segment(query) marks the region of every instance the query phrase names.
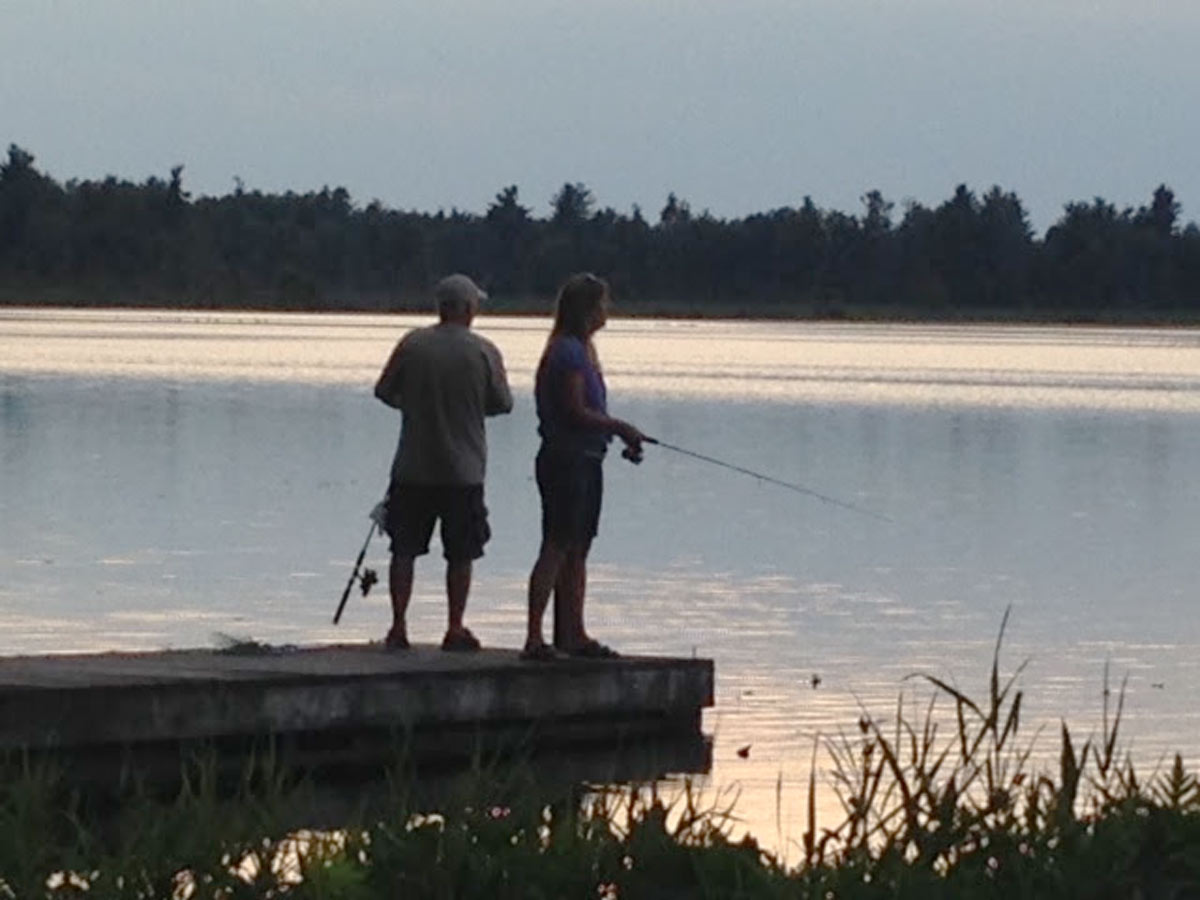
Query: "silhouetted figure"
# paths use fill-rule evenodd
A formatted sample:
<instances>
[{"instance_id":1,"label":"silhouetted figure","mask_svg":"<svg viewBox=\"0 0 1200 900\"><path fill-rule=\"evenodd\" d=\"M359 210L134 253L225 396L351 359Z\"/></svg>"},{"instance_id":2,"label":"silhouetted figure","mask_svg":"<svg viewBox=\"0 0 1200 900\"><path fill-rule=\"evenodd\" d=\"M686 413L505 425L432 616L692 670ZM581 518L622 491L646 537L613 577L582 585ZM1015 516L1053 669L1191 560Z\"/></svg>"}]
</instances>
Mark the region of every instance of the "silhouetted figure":
<instances>
[{"instance_id":1,"label":"silhouetted figure","mask_svg":"<svg viewBox=\"0 0 1200 900\"><path fill-rule=\"evenodd\" d=\"M388 492L386 529L391 537L392 557L388 576L394 620L384 642L389 649L408 649L405 615L412 590L415 557L427 553L434 525L440 520L440 534L447 566L448 626L442 644L443 651L479 650L479 640L462 624L475 560L480 557L490 536L483 487L486 464L485 417L512 411L512 399L501 354L494 344L469 329L486 294L466 275L457 274L442 279L434 289L439 320L436 325L411 331L399 341L375 386L375 396L404 414Z\"/></svg>"},{"instance_id":2,"label":"silhouetted figure","mask_svg":"<svg viewBox=\"0 0 1200 900\"><path fill-rule=\"evenodd\" d=\"M557 649L569 655L600 658L617 656L615 651L587 635L583 613L586 584L586 559L598 527L602 495L602 464L612 435L620 437L626 444L625 457L640 462L644 435L630 423L608 416L605 384L592 337L605 324L611 297L606 282L590 273L571 276L558 294L554 326L537 369L535 392L541 444L535 463L542 508L542 544L529 579L529 612L527 636L522 659L554 660ZM552 590L557 594L556 606L555 649L543 641L543 616Z\"/></svg>"}]
</instances>

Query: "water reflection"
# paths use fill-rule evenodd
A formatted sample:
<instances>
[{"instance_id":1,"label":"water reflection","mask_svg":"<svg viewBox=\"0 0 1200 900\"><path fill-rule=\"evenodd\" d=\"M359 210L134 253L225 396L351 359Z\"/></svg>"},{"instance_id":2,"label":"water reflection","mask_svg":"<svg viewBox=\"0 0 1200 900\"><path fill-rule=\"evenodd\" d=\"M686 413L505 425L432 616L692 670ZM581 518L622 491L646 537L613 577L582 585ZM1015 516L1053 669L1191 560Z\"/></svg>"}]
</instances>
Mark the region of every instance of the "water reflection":
<instances>
[{"instance_id":1,"label":"water reflection","mask_svg":"<svg viewBox=\"0 0 1200 900\"><path fill-rule=\"evenodd\" d=\"M615 320L601 337L611 378L627 389L749 401L856 403L1198 411L1200 380L1200 331L1189 329L1093 329L1077 327L842 325L804 323L652 322ZM0 310L0 334L7 373L183 379L216 379L361 384L372 379L400 329L430 322L429 316L331 315ZM487 316L479 327L503 347L517 386L527 386L547 331L546 319Z\"/></svg>"},{"instance_id":2,"label":"water reflection","mask_svg":"<svg viewBox=\"0 0 1200 900\"><path fill-rule=\"evenodd\" d=\"M718 668L713 784L740 783L742 812L767 834L800 819L813 740L853 726L862 704L885 715L913 671L926 670L982 691L1001 614L1013 607L1006 657L1013 666L1029 657L1027 727L1068 719L1085 734L1098 720L1105 663L1129 679L1128 732L1143 761L1178 749L1197 757L1200 629L1192 612L1200 489L1190 474L1200 448L1200 335L1191 330L858 326L805 324L617 321L601 336L615 410L668 441L867 507L895 519L891 525L651 447L641 468L609 461L605 517L592 566L591 628L625 652L711 656ZM275 643L378 639L388 620L385 596L353 597L339 629L329 624L372 505L382 490L398 422L370 397L369 387L399 331L428 317L250 315L0 311L0 653L207 645L218 631ZM485 319L483 329L505 350L519 407L492 427L489 496L496 537L478 571L468 617L487 644L517 646L522 636L525 582L538 542L530 377L548 325L539 319ZM413 634L426 642L440 637L444 614L438 560L421 563L411 614ZM376 541L367 564L382 568L386 549Z\"/></svg>"}]
</instances>

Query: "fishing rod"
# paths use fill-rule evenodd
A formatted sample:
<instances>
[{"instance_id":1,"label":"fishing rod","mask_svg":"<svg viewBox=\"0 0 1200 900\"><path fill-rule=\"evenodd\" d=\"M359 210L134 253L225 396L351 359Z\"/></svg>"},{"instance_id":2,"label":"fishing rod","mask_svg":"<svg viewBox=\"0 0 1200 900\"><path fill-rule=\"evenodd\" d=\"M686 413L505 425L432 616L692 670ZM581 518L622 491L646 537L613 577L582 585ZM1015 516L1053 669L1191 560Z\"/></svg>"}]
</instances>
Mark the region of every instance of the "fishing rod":
<instances>
[{"instance_id":1,"label":"fishing rod","mask_svg":"<svg viewBox=\"0 0 1200 900\"><path fill-rule=\"evenodd\" d=\"M382 520L381 503L374 508L370 514L371 524L365 540L355 562L352 572L344 590L333 618L333 624L338 625L352 588L356 580L361 581L361 589L364 596L368 594L371 588L378 580L376 572L372 569L367 569L359 574L367 549L377 528L382 534L383 529Z\"/></svg>"},{"instance_id":2,"label":"fishing rod","mask_svg":"<svg viewBox=\"0 0 1200 900\"><path fill-rule=\"evenodd\" d=\"M874 518L880 521L892 523L893 519L874 511L821 493L798 484L785 481L678 446L650 437L643 437L644 442L662 447L680 454L724 468L813 497L827 503Z\"/></svg>"}]
</instances>

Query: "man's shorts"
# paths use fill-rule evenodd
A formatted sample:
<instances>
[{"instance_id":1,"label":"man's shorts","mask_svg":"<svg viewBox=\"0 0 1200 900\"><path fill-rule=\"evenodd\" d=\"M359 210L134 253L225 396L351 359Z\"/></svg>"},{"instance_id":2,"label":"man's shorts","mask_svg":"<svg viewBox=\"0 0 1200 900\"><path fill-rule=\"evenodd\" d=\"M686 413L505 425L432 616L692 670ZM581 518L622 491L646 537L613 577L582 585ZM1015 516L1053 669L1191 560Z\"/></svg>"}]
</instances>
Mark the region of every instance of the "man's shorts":
<instances>
[{"instance_id":1,"label":"man's shorts","mask_svg":"<svg viewBox=\"0 0 1200 900\"><path fill-rule=\"evenodd\" d=\"M451 562L469 561L483 557L484 547L491 535L484 503L482 485L444 485L398 484L393 482L389 488L385 529L391 537L391 551L395 556L411 558L427 554L435 522L441 521L440 535L445 559Z\"/></svg>"},{"instance_id":2,"label":"man's shorts","mask_svg":"<svg viewBox=\"0 0 1200 900\"><path fill-rule=\"evenodd\" d=\"M536 460L536 477L542 503L542 529L543 541L559 547L574 545L588 549L598 530L603 488L602 459L577 452L566 452L542 446Z\"/></svg>"}]
</instances>

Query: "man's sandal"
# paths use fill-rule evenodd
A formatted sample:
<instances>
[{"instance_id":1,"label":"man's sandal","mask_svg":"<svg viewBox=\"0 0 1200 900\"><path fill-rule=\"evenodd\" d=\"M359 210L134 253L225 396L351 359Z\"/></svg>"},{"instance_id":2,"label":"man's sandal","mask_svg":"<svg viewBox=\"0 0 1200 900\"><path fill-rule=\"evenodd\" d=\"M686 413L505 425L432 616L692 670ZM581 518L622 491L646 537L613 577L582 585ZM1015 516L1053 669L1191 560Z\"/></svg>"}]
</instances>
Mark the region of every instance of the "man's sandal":
<instances>
[{"instance_id":1,"label":"man's sandal","mask_svg":"<svg viewBox=\"0 0 1200 900\"><path fill-rule=\"evenodd\" d=\"M408 640L405 636L398 635L390 630L383 641L383 648L387 651L404 651L410 649L410 644Z\"/></svg>"},{"instance_id":2,"label":"man's sandal","mask_svg":"<svg viewBox=\"0 0 1200 900\"><path fill-rule=\"evenodd\" d=\"M523 661L538 662L552 662L561 658L558 652L549 644L543 642L535 645L526 645L519 654L519 659Z\"/></svg>"},{"instance_id":3,"label":"man's sandal","mask_svg":"<svg viewBox=\"0 0 1200 900\"><path fill-rule=\"evenodd\" d=\"M566 651L569 656L577 658L596 659L610 659L619 658L620 654L613 649L593 639Z\"/></svg>"},{"instance_id":4,"label":"man's sandal","mask_svg":"<svg viewBox=\"0 0 1200 900\"><path fill-rule=\"evenodd\" d=\"M481 649L481 642L466 628L461 631L446 634L441 645L442 651L455 652L473 652Z\"/></svg>"}]
</instances>

